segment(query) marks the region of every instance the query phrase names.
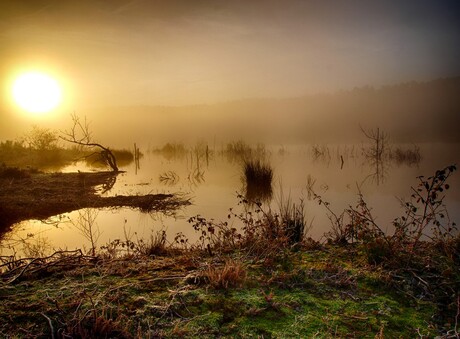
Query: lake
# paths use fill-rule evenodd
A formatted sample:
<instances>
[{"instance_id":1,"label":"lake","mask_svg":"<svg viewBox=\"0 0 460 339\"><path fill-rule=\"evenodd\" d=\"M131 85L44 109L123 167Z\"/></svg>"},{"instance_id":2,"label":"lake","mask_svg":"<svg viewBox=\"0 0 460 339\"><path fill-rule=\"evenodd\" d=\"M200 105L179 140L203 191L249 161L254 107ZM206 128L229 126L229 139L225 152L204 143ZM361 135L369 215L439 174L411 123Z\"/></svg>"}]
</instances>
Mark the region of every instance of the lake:
<instances>
[{"instance_id":1,"label":"lake","mask_svg":"<svg viewBox=\"0 0 460 339\"><path fill-rule=\"evenodd\" d=\"M245 194L242 163L239 157L228 153L223 145L213 145L208 147L202 143L174 151L165 152L149 147L141 148L142 156L137 166L134 162L120 168L126 172L119 175L112 188L102 194L107 196L120 194L127 195L154 193L176 193L191 199L192 204L173 214L145 213L130 209L85 209L56 216L44 221L30 220L14 225L11 232L7 233L0 247L2 255L32 256L49 254L59 249L91 248L91 241L82 233L81 226L89 223L93 228L93 239L98 247L116 239L136 241L147 239L158 231L166 230L169 241L173 241L176 234L182 232L192 243L199 237L188 222L188 218L197 215L217 221L227 221L229 207L237 212L243 208L239 203L238 193ZM384 158L376 174L376 166L363 155L363 145L287 145L258 146L258 155L271 165L273 170L272 199L264 202L263 208L277 210L280 200L289 198L294 203L304 202L306 219L311 228L307 235L319 240L330 228L326 210L313 199L307 188L309 186L326 201L330 202L332 210L338 214L345 208L356 205L359 187L377 222L382 228L390 232L392 226L391 221L403 213L398 198L409 199L411 194L411 186L415 187L418 183L417 175L431 176L437 170L459 162L458 144L418 144L421 159L414 161ZM449 180L450 188L445 199L451 221L460 221L460 174L455 172ZM86 163L80 162L61 169L65 172L96 170ZM413 145L392 145L393 149L415 149Z\"/></svg>"}]
</instances>

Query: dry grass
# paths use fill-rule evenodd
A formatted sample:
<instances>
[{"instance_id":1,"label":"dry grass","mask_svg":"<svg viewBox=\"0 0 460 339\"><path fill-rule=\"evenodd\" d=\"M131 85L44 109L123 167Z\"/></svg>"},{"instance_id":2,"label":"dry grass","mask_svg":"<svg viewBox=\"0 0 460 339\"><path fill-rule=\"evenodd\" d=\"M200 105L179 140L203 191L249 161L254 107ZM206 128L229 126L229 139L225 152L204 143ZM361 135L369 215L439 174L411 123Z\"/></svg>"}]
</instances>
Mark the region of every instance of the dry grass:
<instances>
[{"instance_id":1,"label":"dry grass","mask_svg":"<svg viewBox=\"0 0 460 339\"><path fill-rule=\"evenodd\" d=\"M236 260L231 259L227 259L223 265L224 266L210 265L203 273L203 275L208 282L210 286L216 289L227 289L231 287L242 287L247 277L247 272L243 262Z\"/></svg>"}]
</instances>

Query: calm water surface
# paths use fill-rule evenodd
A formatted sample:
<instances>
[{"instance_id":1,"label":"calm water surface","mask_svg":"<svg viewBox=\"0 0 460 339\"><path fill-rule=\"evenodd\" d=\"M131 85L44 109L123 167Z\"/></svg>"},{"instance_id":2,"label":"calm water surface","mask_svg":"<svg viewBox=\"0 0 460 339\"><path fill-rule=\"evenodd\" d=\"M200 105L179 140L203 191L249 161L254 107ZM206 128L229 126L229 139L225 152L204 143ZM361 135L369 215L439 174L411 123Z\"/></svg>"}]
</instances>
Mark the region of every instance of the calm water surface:
<instances>
[{"instance_id":1,"label":"calm water surface","mask_svg":"<svg viewBox=\"0 0 460 339\"><path fill-rule=\"evenodd\" d=\"M30 220L15 225L2 243L1 254L34 255L44 255L59 249L91 248L91 244L87 236L83 235L78 225L89 219L93 226L93 231L98 247L116 239L137 241L146 238L160 230L165 229L171 242L177 232L181 232L193 242L197 237L192 227L187 221L190 216L200 215L209 219L227 221L229 207L239 211L237 194L244 192L241 162L214 149L208 156L197 157L193 152L175 156L145 151L138 168L133 163L122 169L127 172L119 175L112 189L103 195L126 195L154 193L179 193L191 199L192 204L173 214L145 213L129 209L105 209L101 210L87 209L56 216L45 221ZM338 213L350 205L355 206L359 186L378 223L384 229L391 230L391 221L402 213L398 198L410 198L410 187L418 184L416 177L420 175L428 176L447 165L459 163L458 145L428 144L420 146L422 158L418 164L409 164L387 161L377 177L375 169L361 154L361 146L328 146L323 155L316 156L311 145L266 147L266 156L274 170L273 199L265 204L265 208L277 209L279 200L288 197L294 202L304 201L307 221L313 226L308 235L318 239L331 228L324 207L311 200L308 194L307 184L312 182L314 191L330 203L333 210ZM455 172L449 180L451 187L446 198L446 202L451 220L460 222L460 173ZM63 168L63 171L92 170L82 163Z\"/></svg>"}]
</instances>

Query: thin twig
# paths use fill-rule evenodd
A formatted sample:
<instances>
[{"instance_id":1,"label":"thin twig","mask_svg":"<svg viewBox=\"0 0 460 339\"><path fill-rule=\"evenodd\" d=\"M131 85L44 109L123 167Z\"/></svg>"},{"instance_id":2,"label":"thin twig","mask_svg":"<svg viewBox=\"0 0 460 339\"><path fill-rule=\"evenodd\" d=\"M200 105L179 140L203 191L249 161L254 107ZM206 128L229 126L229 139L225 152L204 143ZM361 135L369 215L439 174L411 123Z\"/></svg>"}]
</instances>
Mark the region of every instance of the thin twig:
<instances>
[{"instance_id":1,"label":"thin twig","mask_svg":"<svg viewBox=\"0 0 460 339\"><path fill-rule=\"evenodd\" d=\"M46 315L42 312L41 311L41 315L46 318L49 324L51 333L51 338L53 339L55 338L54 333L54 327L53 327L51 319Z\"/></svg>"}]
</instances>

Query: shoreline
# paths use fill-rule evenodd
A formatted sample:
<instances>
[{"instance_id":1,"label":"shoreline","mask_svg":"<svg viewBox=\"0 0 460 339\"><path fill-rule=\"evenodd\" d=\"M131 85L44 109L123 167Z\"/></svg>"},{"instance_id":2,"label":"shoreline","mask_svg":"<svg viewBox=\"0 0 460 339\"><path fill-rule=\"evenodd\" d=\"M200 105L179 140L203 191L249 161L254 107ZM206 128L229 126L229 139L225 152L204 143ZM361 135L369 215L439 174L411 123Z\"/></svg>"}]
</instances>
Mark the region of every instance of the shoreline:
<instances>
[{"instance_id":1,"label":"shoreline","mask_svg":"<svg viewBox=\"0 0 460 339\"><path fill-rule=\"evenodd\" d=\"M111 172L45 173L36 171L15 169L11 168L0 173L0 225L0 234L5 232L13 224L30 219L42 220L58 214L69 212L83 208L125 207L136 208L144 212L154 211L171 211L190 204L189 200L185 198L180 198L172 194L154 194L125 196L103 197L98 194L108 190L114 185L119 173Z\"/></svg>"}]
</instances>

